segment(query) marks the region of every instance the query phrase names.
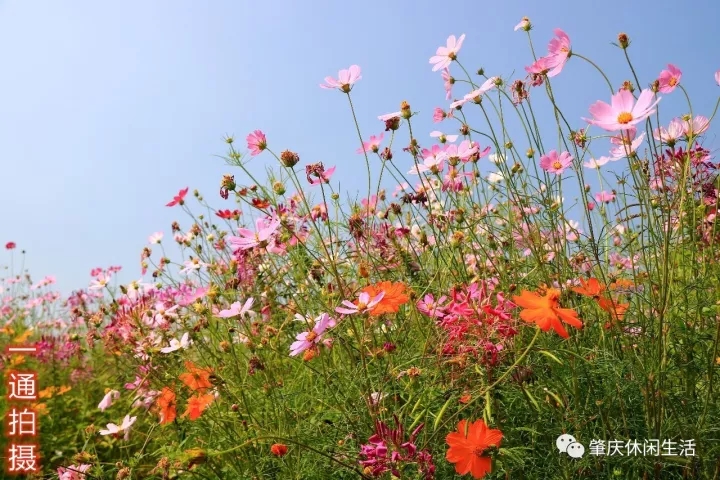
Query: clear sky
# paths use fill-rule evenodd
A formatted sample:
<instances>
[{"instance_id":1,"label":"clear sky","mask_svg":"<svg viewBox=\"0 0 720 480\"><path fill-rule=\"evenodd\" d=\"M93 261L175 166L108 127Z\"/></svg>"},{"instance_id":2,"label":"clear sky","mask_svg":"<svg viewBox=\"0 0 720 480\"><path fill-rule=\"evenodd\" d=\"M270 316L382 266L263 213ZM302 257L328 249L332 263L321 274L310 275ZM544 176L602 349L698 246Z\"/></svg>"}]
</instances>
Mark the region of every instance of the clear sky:
<instances>
[{"instance_id":1,"label":"clear sky","mask_svg":"<svg viewBox=\"0 0 720 480\"><path fill-rule=\"evenodd\" d=\"M671 61L683 70L682 84L690 90L696 112L709 116L720 89L711 78L720 65L717 29L720 1L698 0L691 5L669 0L635 0L626 2L528 1L522 2L438 1L256 1L126 0L119 2L88 0L0 0L0 244L12 240L28 252L27 264L36 281L46 274L54 274L63 293L86 286L93 266L123 265L122 282L140 278L139 255L150 234L161 229L169 236L169 224L177 218L185 228L190 220L180 210L163 206L183 187L198 188L216 208L233 208L217 194L222 173L235 173L239 184L246 182L217 156L225 153L224 135L233 133L242 147L249 131L262 128L275 151L290 149L300 153L302 164L319 161L338 167L334 178L345 189L364 191L365 166L344 95L317 87L325 77L353 64L361 65L363 78L353 92L364 138L384 130L376 115L396 111L403 99L422 115L416 121L420 139L436 128L431 122L432 108L447 105L439 72L432 72L428 60L451 33L468 35L459 57L469 69L484 68L489 75L524 77L523 66L532 63L525 32L512 32L522 16L528 15L535 27L532 33L539 54L543 54L556 26L567 31L575 51L600 63L616 85L629 77L620 50L610 45L622 30L633 40L630 53L644 82L649 83ZM609 101L608 90L589 65L573 57L553 84L580 128L588 106L597 99ZM258 174L275 160L264 154L254 159ZM677 91L663 103L677 105L682 113L681 92ZM396 160L409 170L411 159L396 151ZM710 135L705 146L718 147L715 135ZM468 91L456 86L457 99ZM8 263L3 251L0 264Z\"/></svg>"}]
</instances>

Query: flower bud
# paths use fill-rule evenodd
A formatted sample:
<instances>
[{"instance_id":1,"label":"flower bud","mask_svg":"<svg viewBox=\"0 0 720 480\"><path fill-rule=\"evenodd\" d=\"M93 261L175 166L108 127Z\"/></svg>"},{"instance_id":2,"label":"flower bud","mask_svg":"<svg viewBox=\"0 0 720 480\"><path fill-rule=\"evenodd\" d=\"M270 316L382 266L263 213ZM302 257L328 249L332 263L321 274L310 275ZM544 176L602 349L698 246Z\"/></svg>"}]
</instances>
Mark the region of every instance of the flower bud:
<instances>
[{"instance_id":1,"label":"flower bud","mask_svg":"<svg viewBox=\"0 0 720 480\"><path fill-rule=\"evenodd\" d=\"M278 181L273 184L273 191L278 195L284 195L286 191L286 189L283 183Z\"/></svg>"},{"instance_id":2,"label":"flower bud","mask_svg":"<svg viewBox=\"0 0 720 480\"><path fill-rule=\"evenodd\" d=\"M627 49L628 47L630 42L628 36L624 33L620 33L618 36L618 40L619 44L622 49Z\"/></svg>"}]
</instances>

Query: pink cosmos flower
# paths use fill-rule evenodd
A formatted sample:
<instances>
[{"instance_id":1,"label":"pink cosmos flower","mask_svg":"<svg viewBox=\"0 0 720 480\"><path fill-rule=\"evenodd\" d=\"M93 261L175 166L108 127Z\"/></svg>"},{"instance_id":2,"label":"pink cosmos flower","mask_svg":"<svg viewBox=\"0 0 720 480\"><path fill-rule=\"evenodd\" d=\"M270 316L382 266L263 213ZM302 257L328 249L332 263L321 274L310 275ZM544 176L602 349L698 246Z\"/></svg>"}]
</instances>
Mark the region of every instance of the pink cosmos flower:
<instances>
[{"instance_id":1,"label":"pink cosmos flower","mask_svg":"<svg viewBox=\"0 0 720 480\"><path fill-rule=\"evenodd\" d=\"M450 35L447 40L447 43L445 47L437 47L436 55L430 58L429 63L434 65L432 71L434 72L449 67L452 62L456 59L457 54L460 49L465 38L465 34L462 34L457 41L455 35Z\"/></svg>"},{"instance_id":2,"label":"pink cosmos flower","mask_svg":"<svg viewBox=\"0 0 720 480\"><path fill-rule=\"evenodd\" d=\"M325 84L320 84L320 87L324 89L338 89L344 93L349 93L355 83L361 79L361 68L357 65L351 65L348 70L344 69L339 71L337 80L329 76L325 78Z\"/></svg>"},{"instance_id":3,"label":"pink cosmos flower","mask_svg":"<svg viewBox=\"0 0 720 480\"><path fill-rule=\"evenodd\" d=\"M112 405L112 403L120 397L120 392L116 390L111 390L107 392L107 393L98 405L98 409L104 411Z\"/></svg>"},{"instance_id":4,"label":"pink cosmos flower","mask_svg":"<svg viewBox=\"0 0 720 480\"><path fill-rule=\"evenodd\" d=\"M254 232L245 228L239 228L238 232L240 236L231 236L227 237L227 242L231 247L233 252L250 249L257 246L267 246L271 237L276 233L281 223L279 218L275 217L270 221L259 217L256 221L256 231Z\"/></svg>"},{"instance_id":5,"label":"pink cosmos flower","mask_svg":"<svg viewBox=\"0 0 720 480\"><path fill-rule=\"evenodd\" d=\"M705 132L709 127L709 118L702 116L697 116L691 120L683 120L683 133L687 136L694 136L699 135Z\"/></svg>"},{"instance_id":6,"label":"pink cosmos flower","mask_svg":"<svg viewBox=\"0 0 720 480\"><path fill-rule=\"evenodd\" d=\"M296 356L301 353L319 343L323 340L322 337L326 330L335 326L337 322L326 313L323 313L315 319L314 326L311 331L302 332L296 336L296 341L290 345L290 356Z\"/></svg>"},{"instance_id":7,"label":"pink cosmos flower","mask_svg":"<svg viewBox=\"0 0 720 480\"><path fill-rule=\"evenodd\" d=\"M445 150L445 155L449 158L457 158L464 162L468 162L474 154L478 152L479 146L478 142L472 142L468 140L463 140L459 145L449 144ZM481 158L489 153L491 147L487 147L479 156Z\"/></svg>"},{"instance_id":8,"label":"pink cosmos flower","mask_svg":"<svg viewBox=\"0 0 720 480\"><path fill-rule=\"evenodd\" d=\"M184 198L188 192L189 188L190 187L186 187L186 188L179 191L178 195L176 195L173 199L173 200L166 204L167 207L171 207L176 205L178 204L182 205L184 202Z\"/></svg>"},{"instance_id":9,"label":"pink cosmos flower","mask_svg":"<svg viewBox=\"0 0 720 480\"><path fill-rule=\"evenodd\" d=\"M125 432L125 441L129 440L130 428L135 422L137 417L135 416L131 417L128 415L126 415L123 420L122 424L119 426L113 423L107 424L107 429L98 431L102 436L109 435L117 435L122 432Z\"/></svg>"},{"instance_id":10,"label":"pink cosmos flower","mask_svg":"<svg viewBox=\"0 0 720 480\"><path fill-rule=\"evenodd\" d=\"M447 115L443 109L439 107L434 108L433 117L433 122L435 123L439 123L443 121L447 116Z\"/></svg>"},{"instance_id":11,"label":"pink cosmos flower","mask_svg":"<svg viewBox=\"0 0 720 480\"><path fill-rule=\"evenodd\" d=\"M638 123L644 120L650 115L655 112L654 108L661 99L657 99L653 104L652 102L654 93L650 89L645 89L641 93L636 103L631 91L625 90L621 90L616 94L612 95L611 104L601 101L595 102L589 109L590 113L596 118L590 119L582 118L589 123L609 131L626 130L631 128Z\"/></svg>"},{"instance_id":12,"label":"pink cosmos flower","mask_svg":"<svg viewBox=\"0 0 720 480\"><path fill-rule=\"evenodd\" d=\"M545 74L549 77L554 77L560 73L571 54L571 49L570 40L567 34L559 28L554 30L555 36L549 43L548 47L549 55L540 58L530 66L525 68L528 73L535 74Z\"/></svg>"},{"instance_id":13,"label":"pink cosmos flower","mask_svg":"<svg viewBox=\"0 0 720 480\"><path fill-rule=\"evenodd\" d=\"M72 465L66 468L64 467L58 467L57 472L58 476L58 480L84 480L87 478L84 473L91 469L92 465L90 464L82 464L77 466L76 465Z\"/></svg>"},{"instance_id":14,"label":"pink cosmos flower","mask_svg":"<svg viewBox=\"0 0 720 480\"><path fill-rule=\"evenodd\" d=\"M542 156L540 160L540 164L541 168L550 173L554 173L558 175L562 174L565 169L569 168L572 164L573 159L569 152L565 151L558 155L557 150L553 150Z\"/></svg>"},{"instance_id":15,"label":"pink cosmos flower","mask_svg":"<svg viewBox=\"0 0 720 480\"><path fill-rule=\"evenodd\" d=\"M661 126L654 131L653 135L655 139L663 142L669 145L674 145L684 133L685 129L683 123L679 118L674 118L669 124L667 128Z\"/></svg>"},{"instance_id":16,"label":"pink cosmos flower","mask_svg":"<svg viewBox=\"0 0 720 480\"><path fill-rule=\"evenodd\" d=\"M548 77L553 77L560 73L571 54L571 49L570 40L567 34L562 30L557 27L554 31L556 38L554 38L550 41L548 46L549 54L546 58L548 58L546 66L551 69L547 74Z\"/></svg>"},{"instance_id":17,"label":"pink cosmos flower","mask_svg":"<svg viewBox=\"0 0 720 480\"><path fill-rule=\"evenodd\" d=\"M628 156L637 150L644 140L645 133L642 133L639 137L635 138L638 129L634 127L626 130L623 130L616 136L610 138L611 143L616 146L610 150L613 161Z\"/></svg>"},{"instance_id":18,"label":"pink cosmos flower","mask_svg":"<svg viewBox=\"0 0 720 480\"><path fill-rule=\"evenodd\" d=\"M668 68L660 73L658 80L659 80L659 91L662 93L670 93L676 88L680 81L682 74L681 70L672 64L668 64Z\"/></svg>"},{"instance_id":19,"label":"pink cosmos flower","mask_svg":"<svg viewBox=\"0 0 720 480\"><path fill-rule=\"evenodd\" d=\"M615 198L615 194L611 193L612 192L601 191L601 192L594 194L594 199L595 199L597 203L608 203L612 202Z\"/></svg>"},{"instance_id":20,"label":"pink cosmos flower","mask_svg":"<svg viewBox=\"0 0 720 480\"><path fill-rule=\"evenodd\" d=\"M337 307L335 312L348 315L359 313L363 313L371 310L384 298L385 292L383 291L376 296L371 298L369 294L365 292L360 293L357 304L345 300L341 303L345 307Z\"/></svg>"},{"instance_id":21,"label":"pink cosmos flower","mask_svg":"<svg viewBox=\"0 0 720 480\"><path fill-rule=\"evenodd\" d=\"M220 318L231 318L237 316L243 317L247 314L251 312L250 310L254 302L254 297L249 297L243 305L239 301L231 304L230 308L221 311L216 315Z\"/></svg>"},{"instance_id":22,"label":"pink cosmos flower","mask_svg":"<svg viewBox=\"0 0 720 480\"><path fill-rule=\"evenodd\" d=\"M11 241L6 243L5 247L7 250L11 250L16 248L16 243Z\"/></svg>"},{"instance_id":23,"label":"pink cosmos flower","mask_svg":"<svg viewBox=\"0 0 720 480\"><path fill-rule=\"evenodd\" d=\"M720 87L720 70L718 70L715 74L714 77L716 82Z\"/></svg>"},{"instance_id":24,"label":"pink cosmos flower","mask_svg":"<svg viewBox=\"0 0 720 480\"><path fill-rule=\"evenodd\" d=\"M180 269L180 273L188 274L194 271L199 272L203 268L208 266L208 264L199 260L197 257L193 257L192 259L184 261L184 268Z\"/></svg>"},{"instance_id":25,"label":"pink cosmos flower","mask_svg":"<svg viewBox=\"0 0 720 480\"><path fill-rule=\"evenodd\" d=\"M251 156L255 156L259 154L267 148L267 142L265 134L260 130L255 130L246 137L247 144L247 148L250 149Z\"/></svg>"},{"instance_id":26,"label":"pink cosmos flower","mask_svg":"<svg viewBox=\"0 0 720 480\"><path fill-rule=\"evenodd\" d=\"M379 136L371 135L369 140L362 143L362 147L357 149L357 154L368 153L377 153L379 150L379 146L383 139L385 133L381 133Z\"/></svg>"}]
</instances>

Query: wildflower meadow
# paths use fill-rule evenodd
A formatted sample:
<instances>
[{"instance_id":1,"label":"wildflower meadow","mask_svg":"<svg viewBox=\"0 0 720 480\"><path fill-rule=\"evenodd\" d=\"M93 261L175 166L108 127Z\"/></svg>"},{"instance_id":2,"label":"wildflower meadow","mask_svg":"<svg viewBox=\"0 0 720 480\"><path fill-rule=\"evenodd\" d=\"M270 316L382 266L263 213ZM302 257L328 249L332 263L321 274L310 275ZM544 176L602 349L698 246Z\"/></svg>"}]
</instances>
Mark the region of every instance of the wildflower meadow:
<instances>
[{"instance_id":1,"label":"wildflower meadow","mask_svg":"<svg viewBox=\"0 0 720 480\"><path fill-rule=\"evenodd\" d=\"M349 58L345 69L318 72L318 87L344 114L337 117L357 138L339 157L363 163L368 175L340 188L334 176L344 161L310 159L262 128L225 138L227 172L210 193L180 184L164 205L147 205L147 211L172 209L178 220L150 235L136 265L105 266L89 271L88 283L65 298L54 291L55 276L38 277L25 270L23 244L4 238L0 287L1 400L5 429L0 444L5 461L2 478L117 479L609 479L720 479L720 224L717 217L720 183L710 132L719 103L694 103L685 80L694 75L720 92L720 73L689 72L657 55L658 70L642 71L633 62L633 38L624 32L591 45L577 45L564 29L522 18L506 34L527 36L528 47L513 73L464 63L464 52L481 48L471 32L443 32L435 52L421 52L447 102L431 111L416 111L410 98L384 107L354 102L368 75ZM602 83L581 117L564 113L575 100L555 86L560 76L596 76ZM586 52L610 48L627 75L614 79ZM415 126L419 118L432 118L436 129L430 133ZM118 283L120 269L133 271L137 282ZM264 178L248 166L259 164L267 169ZM664 108L670 96L681 109ZM361 129L372 117L375 130Z\"/></svg>"}]
</instances>

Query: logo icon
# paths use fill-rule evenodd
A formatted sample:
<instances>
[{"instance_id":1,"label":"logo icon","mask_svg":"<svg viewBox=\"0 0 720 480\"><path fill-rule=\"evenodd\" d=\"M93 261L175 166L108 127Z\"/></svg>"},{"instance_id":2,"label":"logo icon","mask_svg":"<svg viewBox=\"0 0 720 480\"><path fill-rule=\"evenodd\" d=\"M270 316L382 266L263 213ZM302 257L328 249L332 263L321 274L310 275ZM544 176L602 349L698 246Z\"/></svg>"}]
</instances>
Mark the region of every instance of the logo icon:
<instances>
[{"instance_id":1,"label":"logo icon","mask_svg":"<svg viewBox=\"0 0 720 480\"><path fill-rule=\"evenodd\" d=\"M556 446L559 452L563 453L567 453L571 458L582 458L585 452L585 446L578 442L574 436L567 434L561 434L556 440Z\"/></svg>"}]
</instances>

